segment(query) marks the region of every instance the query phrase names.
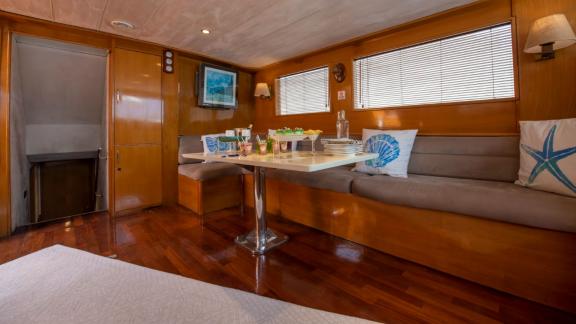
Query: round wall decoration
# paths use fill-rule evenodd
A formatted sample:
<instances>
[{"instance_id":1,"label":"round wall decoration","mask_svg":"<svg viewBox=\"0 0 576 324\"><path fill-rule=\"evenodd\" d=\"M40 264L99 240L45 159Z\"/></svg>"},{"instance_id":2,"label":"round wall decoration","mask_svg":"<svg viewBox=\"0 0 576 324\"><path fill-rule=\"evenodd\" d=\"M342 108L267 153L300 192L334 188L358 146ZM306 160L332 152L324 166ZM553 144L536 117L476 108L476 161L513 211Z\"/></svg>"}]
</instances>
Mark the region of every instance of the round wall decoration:
<instances>
[{"instance_id":1,"label":"round wall decoration","mask_svg":"<svg viewBox=\"0 0 576 324\"><path fill-rule=\"evenodd\" d=\"M346 76L345 72L345 68L344 64L340 63L338 63L332 68L332 72L336 81L339 83L343 82L344 81Z\"/></svg>"}]
</instances>

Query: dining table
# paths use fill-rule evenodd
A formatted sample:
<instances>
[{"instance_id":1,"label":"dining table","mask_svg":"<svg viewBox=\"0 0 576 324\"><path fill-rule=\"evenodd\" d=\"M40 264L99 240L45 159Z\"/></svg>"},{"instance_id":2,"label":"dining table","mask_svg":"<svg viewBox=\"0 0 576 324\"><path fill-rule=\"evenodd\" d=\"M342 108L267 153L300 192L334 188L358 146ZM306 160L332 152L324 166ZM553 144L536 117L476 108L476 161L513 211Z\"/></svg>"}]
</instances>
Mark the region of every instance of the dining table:
<instances>
[{"instance_id":1,"label":"dining table","mask_svg":"<svg viewBox=\"0 0 576 324\"><path fill-rule=\"evenodd\" d=\"M266 216L266 170L271 169L277 169L301 172L313 172L374 159L379 155L375 153L359 153L347 155L339 155L327 154L321 151L314 152L302 151L294 151L290 152L274 154L270 153L263 155L254 152L248 155L220 153L191 153L183 154L184 158L203 160L207 162L220 162L236 164L252 171L254 179L254 189L255 229L245 234L236 237L235 242L239 245L249 250L254 254L262 254L288 241L288 236L267 227Z\"/></svg>"}]
</instances>

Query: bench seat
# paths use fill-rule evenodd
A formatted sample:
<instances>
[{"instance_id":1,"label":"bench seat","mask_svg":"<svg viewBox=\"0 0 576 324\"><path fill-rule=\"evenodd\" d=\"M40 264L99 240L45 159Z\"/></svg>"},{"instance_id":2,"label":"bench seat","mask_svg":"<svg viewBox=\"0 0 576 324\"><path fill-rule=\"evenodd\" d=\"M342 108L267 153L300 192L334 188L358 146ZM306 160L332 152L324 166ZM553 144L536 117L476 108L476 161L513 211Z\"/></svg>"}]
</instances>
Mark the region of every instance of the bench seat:
<instances>
[{"instance_id":1,"label":"bench seat","mask_svg":"<svg viewBox=\"0 0 576 324\"><path fill-rule=\"evenodd\" d=\"M181 136L179 139L179 152L178 157L179 161L178 174L178 203L200 215L211 212L241 205L243 194L243 179L244 169L235 165L224 163L204 163L200 160L184 158L183 154L188 153L195 153L203 151L201 137L197 135L191 136Z\"/></svg>"},{"instance_id":2,"label":"bench seat","mask_svg":"<svg viewBox=\"0 0 576 324\"><path fill-rule=\"evenodd\" d=\"M397 178L381 175L357 178L352 183L351 190L353 194L385 203L417 208L449 212L540 228L576 233L576 199L569 197L525 188L512 183L504 182L417 175L410 174L408 178Z\"/></svg>"},{"instance_id":3,"label":"bench seat","mask_svg":"<svg viewBox=\"0 0 576 324\"><path fill-rule=\"evenodd\" d=\"M216 179L221 177L243 175L244 169L236 165L225 163L220 163L216 162L214 163L203 163L183 164L178 167L178 173L187 177L194 180L207 180Z\"/></svg>"}]
</instances>

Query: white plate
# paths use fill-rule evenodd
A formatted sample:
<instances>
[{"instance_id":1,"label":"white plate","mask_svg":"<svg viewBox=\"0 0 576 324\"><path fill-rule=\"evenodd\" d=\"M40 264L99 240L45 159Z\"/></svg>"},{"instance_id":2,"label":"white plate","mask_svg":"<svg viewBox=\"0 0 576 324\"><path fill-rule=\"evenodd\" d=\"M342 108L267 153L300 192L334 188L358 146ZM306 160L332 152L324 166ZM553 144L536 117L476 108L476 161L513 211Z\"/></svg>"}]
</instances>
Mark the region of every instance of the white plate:
<instances>
[{"instance_id":1,"label":"white plate","mask_svg":"<svg viewBox=\"0 0 576 324\"><path fill-rule=\"evenodd\" d=\"M353 139L346 138L343 138L339 139L324 139L323 138L322 143L327 144L356 144L362 141L358 141Z\"/></svg>"},{"instance_id":2,"label":"white plate","mask_svg":"<svg viewBox=\"0 0 576 324\"><path fill-rule=\"evenodd\" d=\"M324 144L325 149L326 148L335 149L340 149L357 148L362 148L362 146L361 145L349 144Z\"/></svg>"},{"instance_id":3,"label":"white plate","mask_svg":"<svg viewBox=\"0 0 576 324\"><path fill-rule=\"evenodd\" d=\"M335 152L359 152L363 150L360 148L351 148L333 149L326 149L325 147L324 151Z\"/></svg>"}]
</instances>

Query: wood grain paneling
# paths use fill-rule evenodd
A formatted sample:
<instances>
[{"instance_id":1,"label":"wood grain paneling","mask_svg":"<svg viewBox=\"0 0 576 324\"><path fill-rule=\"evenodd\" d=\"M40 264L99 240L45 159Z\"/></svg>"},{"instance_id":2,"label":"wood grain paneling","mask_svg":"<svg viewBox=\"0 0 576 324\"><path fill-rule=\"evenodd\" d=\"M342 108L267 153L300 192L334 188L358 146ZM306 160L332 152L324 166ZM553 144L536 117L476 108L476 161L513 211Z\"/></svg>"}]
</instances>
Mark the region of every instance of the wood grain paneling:
<instances>
[{"instance_id":1,"label":"wood grain paneling","mask_svg":"<svg viewBox=\"0 0 576 324\"><path fill-rule=\"evenodd\" d=\"M115 96L115 145L146 144L161 144L162 132L162 107L161 66L161 57L154 55L121 49L115 49L115 85L116 91Z\"/></svg>"},{"instance_id":2,"label":"wood grain paneling","mask_svg":"<svg viewBox=\"0 0 576 324\"><path fill-rule=\"evenodd\" d=\"M10 79L11 57L12 46L11 45L11 37L9 29L2 23L0 38L1 49L0 56L0 237L8 235L11 231L11 197L10 174L10 132L9 128L10 122Z\"/></svg>"},{"instance_id":3,"label":"wood grain paneling","mask_svg":"<svg viewBox=\"0 0 576 324\"><path fill-rule=\"evenodd\" d=\"M161 57L153 54L117 48L114 51L115 104L114 109L115 164L115 212L160 205L162 201L163 184L162 179L163 167L163 153L167 153L171 147L163 145L162 132L163 113ZM174 115L174 108L172 104L170 113ZM176 185L175 180L172 185Z\"/></svg>"},{"instance_id":4,"label":"wood grain paneling","mask_svg":"<svg viewBox=\"0 0 576 324\"><path fill-rule=\"evenodd\" d=\"M120 211L138 208L161 205L162 201L162 158L161 145L133 145L129 146L116 146L115 198L116 211Z\"/></svg>"},{"instance_id":5,"label":"wood grain paneling","mask_svg":"<svg viewBox=\"0 0 576 324\"><path fill-rule=\"evenodd\" d=\"M281 182L278 187L279 191L290 195L280 195L280 211L282 216L291 220L382 251L406 259L509 293L576 313L576 234L540 229L450 213L391 205L353 195L312 188Z\"/></svg>"},{"instance_id":6,"label":"wood grain paneling","mask_svg":"<svg viewBox=\"0 0 576 324\"><path fill-rule=\"evenodd\" d=\"M495 135L517 133L517 121L576 117L576 69L576 45L559 51L556 59L547 61L536 61L533 55L522 52L529 29L535 19L554 13L564 13L576 29L576 2L569 0L508 0L491 0L479 2L470 6L411 23L315 53L272 65L259 71L256 76L256 82L267 82L270 86L278 76L325 65L332 66L337 63L343 63L349 75L343 83L337 83L331 78L330 83L331 113L290 116L275 116L275 100L255 100L255 126L258 131L286 126L322 129L328 133L335 133L336 111L343 109L347 111L352 133L360 133L362 128L376 128L395 129L418 128L421 134L472 135L480 134ZM472 103L417 106L404 108L361 111L352 109L353 105L352 63L354 58L381 52L488 26L511 20L513 24L517 68L517 100L501 100ZM346 100L337 101L337 91L346 91Z\"/></svg>"},{"instance_id":7,"label":"wood grain paneling","mask_svg":"<svg viewBox=\"0 0 576 324\"><path fill-rule=\"evenodd\" d=\"M162 97L163 105L162 144L163 142L162 150L163 172L162 170L163 188L163 204L176 204L178 199L178 188L177 183L178 179L178 154L177 156L178 148L179 90L179 70L176 64L174 73L162 73Z\"/></svg>"},{"instance_id":8,"label":"wood grain paneling","mask_svg":"<svg viewBox=\"0 0 576 324\"><path fill-rule=\"evenodd\" d=\"M513 9L517 24L518 35L517 39L520 67L520 87L519 120L534 120L572 118L576 117L576 45L557 51L555 60L537 61L533 54L522 53L530 27L536 19L549 15L559 13L565 14L573 29L576 30L576 1L570 0L513 0Z\"/></svg>"},{"instance_id":9,"label":"wood grain paneling","mask_svg":"<svg viewBox=\"0 0 576 324\"><path fill-rule=\"evenodd\" d=\"M204 108L197 106L196 86L195 83L198 67L201 61L181 55L178 59L176 69L179 69L180 83L180 98L179 131L179 135L198 135L222 132L227 129L232 129L236 127L246 127L253 122L253 78L251 73L239 71L238 88L238 109L216 109Z\"/></svg>"},{"instance_id":10,"label":"wood grain paneling","mask_svg":"<svg viewBox=\"0 0 576 324\"><path fill-rule=\"evenodd\" d=\"M397 129L418 128L421 134L438 134L461 135L484 134L508 134L516 132L516 104L514 100L471 103L418 106L393 109L377 109L361 111L353 109L353 62L355 58L390 50L426 41L481 28L510 20L511 14L509 1L484 1L477 4L385 31L365 38L314 54L275 64L258 72L256 76L256 82L266 82L270 85L274 85L275 79L279 76L326 65L331 67L337 63L344 63L348 77L341 83L337 83L331 75L329 85L331 108L331 113L288 116L276 116L275 100L267 100L255 99L255 126L258 131L286 126L321 129L328 133L335 133L336 112L342 109L346 110L351 126L351 132L360 133L363 128ZM337 91L346 91L346 100L337 100Z\"/></svg>"},{"instance_id":11,"label":"wood grain paneling","mask_svg":"<svg viewBox=\"0 0 576 324\"><path fill-rule=\"evenodd\" d=\"M241 182L241 176L235 175L206 180L194 180L184 175L178 174L178 200L179 204L187 208L200 215L240 205L242 197Z\"/></svg>"}]
</instances>

